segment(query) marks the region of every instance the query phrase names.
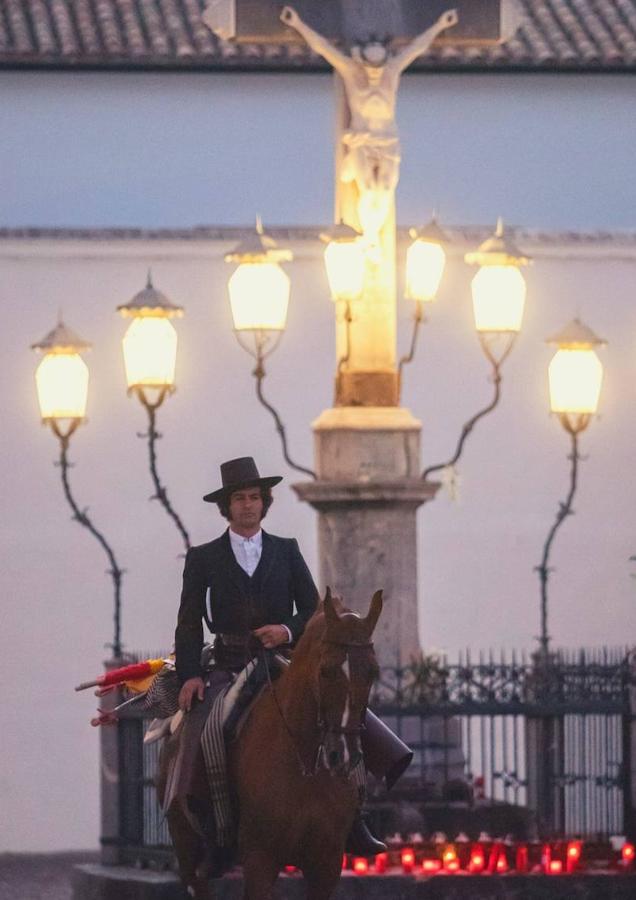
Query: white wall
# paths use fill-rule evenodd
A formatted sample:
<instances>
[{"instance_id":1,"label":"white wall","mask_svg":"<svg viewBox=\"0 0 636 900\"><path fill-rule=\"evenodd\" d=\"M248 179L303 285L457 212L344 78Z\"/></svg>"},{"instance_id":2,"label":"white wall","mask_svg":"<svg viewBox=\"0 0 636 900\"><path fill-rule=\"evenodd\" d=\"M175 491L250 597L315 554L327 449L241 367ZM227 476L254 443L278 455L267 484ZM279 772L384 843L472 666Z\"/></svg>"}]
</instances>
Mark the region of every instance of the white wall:
<instances>
[{"instance_id":1,"label":"white wall","mask_svg":"<svg viewBox=\"0 0 636 900\"><path fill-rule=\"evenodd\" d=\"M182 562L178 537L162 510L146 501L151 492L143 444L134 434L143 428L142 409L125 397L119 342L125 326L113 310L141 287L150 261L159 287L188 309L180 334L179 390L160 413L160 467L176 507L199 542L215 534L223 523L199 497L217 483L219 461L253 451L262 470L296 479L283 465L272 424L253 396L249 359L232 340L225 293L222 246L167 243L116 245L5 241L0 246L3 382L2 552L3 588L3 720L0 849L25 850L96 846L98 836L97 735L88 725L95 698L73 694L72 685L98 672L111 631L111 595L102 552L91 536L70 520L61 493L53 436L39 426L32 378L36 360L26 349L53 325L60 306L69 324L92 342L90 421L72 440L72 480L78 499L112 541L125 574L123 636L129 647L166 647L172 638ZM600 244L577 256L574 245L536 245L523 333L506 367L502 407L472 435L462 467L462 502L454 507L442 496L420 514L422 631L427 647L531 646L538 624L538 584L533 568L567 483L566 436L546 412L545 368L551 353L540 343L577 312L608 341L602 418L585 434L576 516L565 524L555 546L550 628L559 645L633 642L634 587L627 558L636 551L636 518L633 483L636 328L634 247L613 255ZM4 73L2 83L0 170L1 224L182 226L204 222L245 224L257 210L271 223L328 222L331 206L331 80L322 77L22 75ZM636 143L633 84L628 78L464 77L407 77L399 107L405 154L398 216L403 223L424 220L435 203L450 222L490 222L501 212L508 220L544 228L634 228L633 147ZM423 334L416 362L407 370L404 401L423 421L424 462L448 456L464 420L489 398L486 368L471 328L468 270L456 258ZM266 387L289 423L292 453L304 462L312 460L309 421L330 403L334 360L330 303L316 249L299 245L288 333L272 361ZM282 487L267 524L274 532L298 535L311 567L316 569L313 514ZM401 348L408 342L408 307L401 304Z\"/></svg>"},{"instance_id":2,"label":"white wall","mask_svg":"<svg viewBox=\"0 0 636 900\"><path fill-rule=\"evenodd\" d=\"M0 73L0 134L0 225L78 225L189 226L203 223L246 224L259 210L266 221L284 224L328 222L332 208L333 103L330 75L223 75ZM552 228L622 228L634 226L636 183L633 172L633 148L636 144L636 90L631 76L461 75L414 75L403 78L398 114L403 143L403 166L398 213L402 223L421 222L437 204L445 221L460 223L493 222L499 214L522 225Z\"/></svg>"}]
</instances>

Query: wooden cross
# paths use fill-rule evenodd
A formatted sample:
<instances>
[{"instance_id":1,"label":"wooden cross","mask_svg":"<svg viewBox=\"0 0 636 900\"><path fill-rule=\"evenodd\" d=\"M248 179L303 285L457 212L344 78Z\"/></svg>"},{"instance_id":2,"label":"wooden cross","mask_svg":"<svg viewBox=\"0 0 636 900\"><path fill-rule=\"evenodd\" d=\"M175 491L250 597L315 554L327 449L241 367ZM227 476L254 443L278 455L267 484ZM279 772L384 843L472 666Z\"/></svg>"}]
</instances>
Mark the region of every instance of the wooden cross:
<instances>
[{"instance_id":1,"label":"wooden cross","mask_svg":"<svg viewBox=\"0 0 636 900\"><path fill-rule=\"evenodd\" d=\"M295 0L292 5L309 25L330 40L344 44L364 43L375 37L381 40L391 38L397 44L408 41L431 25L446 9L455 8L459 15L459 24L437 39L440 44L467 45L481 45L498 43L505 38L505 20L510 11L510 0ZM206 21L223 38L231 38L240 43L270 44L275 43L302 43L296 32L284 26L279 19L283 4L277 0L208 0L206 7Z\"/></svg>"}]
</instances>

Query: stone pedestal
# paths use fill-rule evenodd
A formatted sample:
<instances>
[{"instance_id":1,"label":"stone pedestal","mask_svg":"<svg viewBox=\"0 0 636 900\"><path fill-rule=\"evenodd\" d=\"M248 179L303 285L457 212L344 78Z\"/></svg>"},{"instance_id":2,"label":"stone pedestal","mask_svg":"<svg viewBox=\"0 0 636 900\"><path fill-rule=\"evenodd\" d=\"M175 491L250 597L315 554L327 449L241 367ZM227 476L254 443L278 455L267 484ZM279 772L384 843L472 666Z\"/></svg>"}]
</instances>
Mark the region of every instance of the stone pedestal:
<instances>
[{"instance_id":1,"label":"stone pedestal","mask_svg":"<svg viewBox=\"0 0 636 900\"><path fill-rule=\"evenodd\" d=\"M119 728L103 726L99 728L100 746L100 791L101 827L100 831L101 861L103 865L118 865L121 861L121 817L122 793L120 780L121 764L121 744ZM101 709L105 712L112 710L122 699L122 692L118 689L102 697L100 703ZM106 673L125 664L121 658L113 658L103 662Z\"/></svg>"},{"instance_id":2,"label":"stone pedestal","mask_svg":"<svg viewBox=\"0 0 636 900\"><path fill-rule=\"evenodd\" d=\"M383 588L385 605L374 639L380 665L391 666L405 663L420 650L418 629L416 511L421 504L433 498L438 486L420 479L420 423L408 410L395 407L340 407L325 411L313 425L315 440L315 465L318 481L293 485L299 497L317 510L321 590L328 584L352 608L365 613L375 589Z\"/></svg>"}]
</instances>

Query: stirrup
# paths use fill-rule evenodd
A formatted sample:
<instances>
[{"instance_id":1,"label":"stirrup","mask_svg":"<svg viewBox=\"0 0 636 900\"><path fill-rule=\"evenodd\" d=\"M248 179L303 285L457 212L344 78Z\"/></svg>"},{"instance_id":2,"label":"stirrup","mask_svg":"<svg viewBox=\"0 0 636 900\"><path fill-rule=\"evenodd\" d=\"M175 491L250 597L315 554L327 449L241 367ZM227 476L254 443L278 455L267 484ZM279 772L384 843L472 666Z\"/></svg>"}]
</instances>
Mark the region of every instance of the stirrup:
<instances>
[{"instance_id":1,"label":"stirrup","mask_svg":"<svg viewBox=\"0 0 636 900\"><path fill-rule=\"evenodd\" d=\"M369 829L363 817L362 813L358 810L353 821L345 846L345 851L350 854L357 856L373 856L387 851L387 845L375 838Z\"/></svg>"}]
</instances>

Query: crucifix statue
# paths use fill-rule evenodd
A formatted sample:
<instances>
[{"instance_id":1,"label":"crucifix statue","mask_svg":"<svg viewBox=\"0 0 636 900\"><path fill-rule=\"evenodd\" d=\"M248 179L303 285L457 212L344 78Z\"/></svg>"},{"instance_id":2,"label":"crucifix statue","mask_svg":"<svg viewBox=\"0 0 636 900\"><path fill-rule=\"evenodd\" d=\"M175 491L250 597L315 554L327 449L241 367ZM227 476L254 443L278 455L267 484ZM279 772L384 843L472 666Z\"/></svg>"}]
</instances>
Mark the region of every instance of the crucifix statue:
<instances>
[{"instance_id":1,"label":"crucifix statue","mask_svg":"<svg viewBox=\"0 0 636 900\"><path fill-rule=\"evenodd\" d=\"M358 297L337 300L335 307L335 402L313 422L316 481L293 485L300 498L318 511L320 582L337 586L346 598L369 595L382 583L391 601L376 641L382 665L401 665L421 650L418 635L418 590L416 513L419 506L432 498L436 490L420 478L420 423L400 402L397 356L397 241L395 193L400 174L401 147L396 120L397 95L402 72L435 42L456 48L480 48L499 44L515 33L517 0L286 0L236 0L206 0L203 21L219 39L273 53L264 57L285 63L286 49L305 43L335 70L337 129L335 147L335 219L366 233L363 288ZM296 54L289 54L291 72L298 69ZM315 61L304 55L305 65L315 70ZM299 125L308 112L299 108Z\"/></svg>"},{"instance_id":2,"label":"crucifix statue","mask_svg":"<svg viewBox=\"0 0 636 900\"><path fill-rule=\"evenodd\" d=\"M350 120L342 135L344 153L338 175L343 184L355 184L358 192L357 213L365 237L371 246L378 246L380 232L387 218L399 178L400 146L395 117L396 100L401 73L419 56L425 52L440 33L458 23L458 15L455 9L444 12L435 23L396 52L392 52L388 41L375 38L352 46L348 55L305 23L292 6L284 6L280 17L283 22L297 31L311 48L327 60L343 80Z\"/></svg>"}]
</instances>

